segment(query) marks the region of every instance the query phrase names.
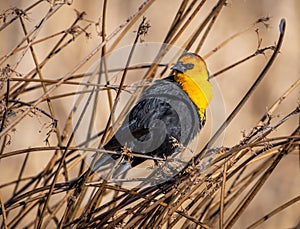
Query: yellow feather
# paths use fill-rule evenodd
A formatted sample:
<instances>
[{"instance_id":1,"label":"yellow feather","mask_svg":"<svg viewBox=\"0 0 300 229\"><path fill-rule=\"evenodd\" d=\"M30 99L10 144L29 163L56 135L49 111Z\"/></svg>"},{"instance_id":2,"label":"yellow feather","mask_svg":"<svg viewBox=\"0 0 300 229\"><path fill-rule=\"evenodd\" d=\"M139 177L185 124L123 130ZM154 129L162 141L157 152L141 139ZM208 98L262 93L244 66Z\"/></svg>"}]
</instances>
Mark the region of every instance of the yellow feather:
<instances>
[{"instance_id":1,"label":"yellow feather","mask_svg":"<svg viewBox=\"0 0 300 229\"><path fill-rule=\"evenodd\" d=\"M184 73L177 72L174 78L177 83L181 85L182 89L187 93L190 98L197 107L201 120L205 120L205 111L212 97L212 86L208 79L208 72L204 60L197 56L196 57L188 56L183 56L185 57L178 60L184 64L190 63L195 65L193 68L185 71Z\"/></svg>"}]
</instances>

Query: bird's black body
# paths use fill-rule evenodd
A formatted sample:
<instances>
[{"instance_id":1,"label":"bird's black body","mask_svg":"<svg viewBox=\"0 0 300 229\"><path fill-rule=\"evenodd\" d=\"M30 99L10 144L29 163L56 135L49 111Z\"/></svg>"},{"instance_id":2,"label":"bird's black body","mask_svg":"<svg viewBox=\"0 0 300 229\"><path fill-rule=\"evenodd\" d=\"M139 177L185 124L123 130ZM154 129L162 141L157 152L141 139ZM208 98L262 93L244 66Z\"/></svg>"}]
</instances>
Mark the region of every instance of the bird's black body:
<instances>
[{"instance_id":1,"label":"bird's black body","mask_svg":"<svg viewBox=\"0 0 300 229\"><path fill-rule=\"evenodd\" d=\"M103 147L107 150L115 151L121 154L125 147L133 153L164 158L173 154L180 145L186 146L191 139L198 133L205 122L199 123L199 116L197 108L191 101L187 95L174 80L172 76L161 80L155 81L153 85L145 89L136 105L130 111L122 125L108 143ZM131 168L145 161L145 158L138 157L128 158L126 155L125 160L130 160ZM111 158L116 159L120 158L120 155L114 154Z\"/></svg>"}]
</instances>

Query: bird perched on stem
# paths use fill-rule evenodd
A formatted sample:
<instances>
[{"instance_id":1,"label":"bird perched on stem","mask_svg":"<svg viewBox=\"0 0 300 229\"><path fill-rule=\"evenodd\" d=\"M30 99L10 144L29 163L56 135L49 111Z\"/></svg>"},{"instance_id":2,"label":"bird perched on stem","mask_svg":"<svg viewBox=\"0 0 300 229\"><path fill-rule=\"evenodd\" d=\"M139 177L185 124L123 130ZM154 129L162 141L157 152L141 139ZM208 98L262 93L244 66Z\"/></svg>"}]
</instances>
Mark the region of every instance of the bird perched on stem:
<instances>
[{"instance_id":1,"label":"bird perched on stem","mask_svg":"<svg viewBox=\"0 0 300 229\"><path fill-rule=\"evenodd\" d=\"M212 97L212 87L208 79L209 74L205 62L199 55L192 53L184 53L171 69L173 70L170 76L161 80L157 80L150 86L144 88L138 101L126 117L122 125L104 147L104 149L117 152L117 154L103 154L94 165L93 170L97 170L114 160L113 173L113 177L117 177L129 169L140 164L151 157L164 159L178 151L181 146L187 146L190 141L196 136L205 123L206 118L205 111Z\"/></svg>"}]
</instances>

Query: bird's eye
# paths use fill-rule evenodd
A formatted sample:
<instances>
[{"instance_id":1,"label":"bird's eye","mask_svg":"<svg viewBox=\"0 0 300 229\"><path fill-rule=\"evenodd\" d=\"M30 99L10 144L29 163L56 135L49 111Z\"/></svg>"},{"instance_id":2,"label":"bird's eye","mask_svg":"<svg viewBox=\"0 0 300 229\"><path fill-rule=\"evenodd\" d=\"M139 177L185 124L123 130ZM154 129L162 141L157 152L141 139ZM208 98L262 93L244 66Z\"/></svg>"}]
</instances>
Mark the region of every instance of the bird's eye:
<instances>
[{"instance_id":1,"label":"bird's eye","mask_svg":"<svg viewBox=\"0 0 300 229\"><path fill-rule=\"evenodd\" d=\"M185 65L186 69L188 69L188 70L193 68L194 66L194 64L189 63Z\"/></svg>"}]
</instances>

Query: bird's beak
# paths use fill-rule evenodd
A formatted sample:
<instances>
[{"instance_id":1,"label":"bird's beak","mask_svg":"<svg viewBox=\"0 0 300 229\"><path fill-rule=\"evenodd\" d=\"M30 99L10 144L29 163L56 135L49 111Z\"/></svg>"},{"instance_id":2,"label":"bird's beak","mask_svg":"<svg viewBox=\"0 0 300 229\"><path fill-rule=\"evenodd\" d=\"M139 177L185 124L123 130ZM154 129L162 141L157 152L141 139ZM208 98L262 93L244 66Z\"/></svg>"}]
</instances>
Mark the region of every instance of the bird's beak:
<instances>
[{"instance_id":1,"label":"bird's beak","mask_svg":"<svg viewBox=\"0 0 300 229\"><path fill-rule=\"evenodd\" d=\"M173 70L177 70L179 72L184 73L186 71L186 67L181 63L183 62L178 62L172 67L170 68Z\"/></svg>"}]
</instances>

